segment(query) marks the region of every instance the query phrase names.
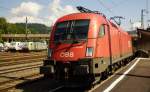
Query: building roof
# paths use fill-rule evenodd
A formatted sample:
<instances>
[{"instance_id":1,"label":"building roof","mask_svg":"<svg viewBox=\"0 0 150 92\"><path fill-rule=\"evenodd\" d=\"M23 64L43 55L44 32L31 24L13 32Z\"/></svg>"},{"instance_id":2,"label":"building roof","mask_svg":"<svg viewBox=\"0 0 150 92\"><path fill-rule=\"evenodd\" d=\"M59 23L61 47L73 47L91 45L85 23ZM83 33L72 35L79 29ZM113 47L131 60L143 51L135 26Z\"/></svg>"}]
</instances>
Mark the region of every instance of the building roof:
<instances>
[{"instance_id":1,"label":"building roof","mask_svg":"<svg viewBox=\"0 0 150 92\"><path fill-rule=\"evenodd\" d=\"M149 36L150 36L150 29L145 30L143 29L138 29L138 32L144 35Z\"/></svg>"}]
</instances>

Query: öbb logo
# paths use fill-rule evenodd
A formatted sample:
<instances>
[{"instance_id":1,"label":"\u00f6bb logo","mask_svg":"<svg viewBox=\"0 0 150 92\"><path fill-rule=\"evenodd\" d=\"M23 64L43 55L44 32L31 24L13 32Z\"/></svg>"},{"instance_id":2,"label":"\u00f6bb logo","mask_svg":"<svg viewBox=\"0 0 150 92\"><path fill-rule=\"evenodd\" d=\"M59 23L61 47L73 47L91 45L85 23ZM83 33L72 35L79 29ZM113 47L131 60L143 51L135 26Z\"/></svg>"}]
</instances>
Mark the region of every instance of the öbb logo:
<instances>
[{"instance_id":1,"label":"\u00f6bb logo","mask_svg":"<svg viewBox=\"0 0 150 92\"><path fill-rule=\"evenodd\" d=\"M72 52L61 52L60 55L60 57L74 57L74 53Z\"/></svg>"}]
</instances>

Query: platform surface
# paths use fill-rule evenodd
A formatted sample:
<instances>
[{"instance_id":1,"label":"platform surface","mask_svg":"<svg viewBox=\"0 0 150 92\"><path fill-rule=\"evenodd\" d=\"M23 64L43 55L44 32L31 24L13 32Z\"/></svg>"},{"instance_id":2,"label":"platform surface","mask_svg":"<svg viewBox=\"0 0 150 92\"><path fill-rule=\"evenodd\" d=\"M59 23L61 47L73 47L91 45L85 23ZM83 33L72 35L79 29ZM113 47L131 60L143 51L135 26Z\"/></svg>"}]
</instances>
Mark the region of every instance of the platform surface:
<instances>
[{"instance_id":1,"label":"platform surface","mask_svg":"<svg viewBox=\"0 0 150 92\"><path fill-rule=\"evenodd\" d=\"M98 87L93 88L92 92L150 92L150 58L138 58L134 60L129 64L129 65L114 75L113 77L109 78L99 85L96 86Z\"/></svg>"}]
</instances>

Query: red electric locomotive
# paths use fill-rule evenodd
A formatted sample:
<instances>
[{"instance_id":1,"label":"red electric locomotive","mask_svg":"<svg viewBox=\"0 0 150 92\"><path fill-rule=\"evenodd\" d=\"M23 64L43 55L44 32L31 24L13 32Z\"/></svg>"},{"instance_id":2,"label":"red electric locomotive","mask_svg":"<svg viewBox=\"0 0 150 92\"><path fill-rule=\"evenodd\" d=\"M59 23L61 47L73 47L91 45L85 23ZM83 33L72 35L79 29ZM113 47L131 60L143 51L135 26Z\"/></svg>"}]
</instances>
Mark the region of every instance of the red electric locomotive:
<instances>
[{"instance_id":1,"label":"red electric locomotive","mask_svg":"<svg viewBox=\"0 0 150 92\"><path fill-rule=\"evenodd\" d=\"M48 58L44 61L44 65L40 68L40 72L46 76L52 76L56 79L59 80L63 80L80 81L78 80L87 82L94 83L98 82L101 78L102 76L105 77L114 69L127 62L129 58L133 55L132 50L132 48L131 37L118 26L112 22L106 19L106 17L102 14L97 12L93 12L82 7L78 7L78 9L82 12L80 13L76 13L68 15L65 16L58 19L53 27L50 38L48 52Z\"/></svg>"}]
</instances>

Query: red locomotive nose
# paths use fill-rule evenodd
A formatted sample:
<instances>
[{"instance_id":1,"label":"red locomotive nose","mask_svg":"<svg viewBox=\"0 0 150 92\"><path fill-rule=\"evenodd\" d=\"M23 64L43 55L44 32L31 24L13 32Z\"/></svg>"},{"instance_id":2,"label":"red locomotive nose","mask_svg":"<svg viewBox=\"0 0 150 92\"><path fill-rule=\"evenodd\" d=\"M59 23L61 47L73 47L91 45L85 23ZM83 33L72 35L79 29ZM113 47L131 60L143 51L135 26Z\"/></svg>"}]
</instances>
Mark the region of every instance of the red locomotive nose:
<instances>
[{"instance_id":1,"label":"red locomotive nose","mask_svg":"<svg viewBox=\"0 0 150 92\"><path fill-rule=\"evenodd\" d=\"M68 61L78 61L80 59L85 58L85 54L86 50L88 34L89 31L90 19L80 19L80 17L78 14L79 19L77 19L70 15L70 20L66 20L65 18L58 20L53 31L51 39L53 42L49 45L52 45L49 47L55 47L51 49L53 49L52 58L53 59L57 61L65 62Z\"/></svg>"},{"instance_id":2,"label":"red locomotive nose","mask_svg":"<svg viewBox=\"0 0 150 92\"><path fill-rule=\"evenodd\" d=\"M83 43L69 44L63 44L59 46L59 47L53 50L53 52L56 52L54 53L53 53L52 58L56 59L55 60L64 62L71 61L77 61L82 58L85 57L86 46L86 42L81 42Z\"/></svg>"}]
</instances>

